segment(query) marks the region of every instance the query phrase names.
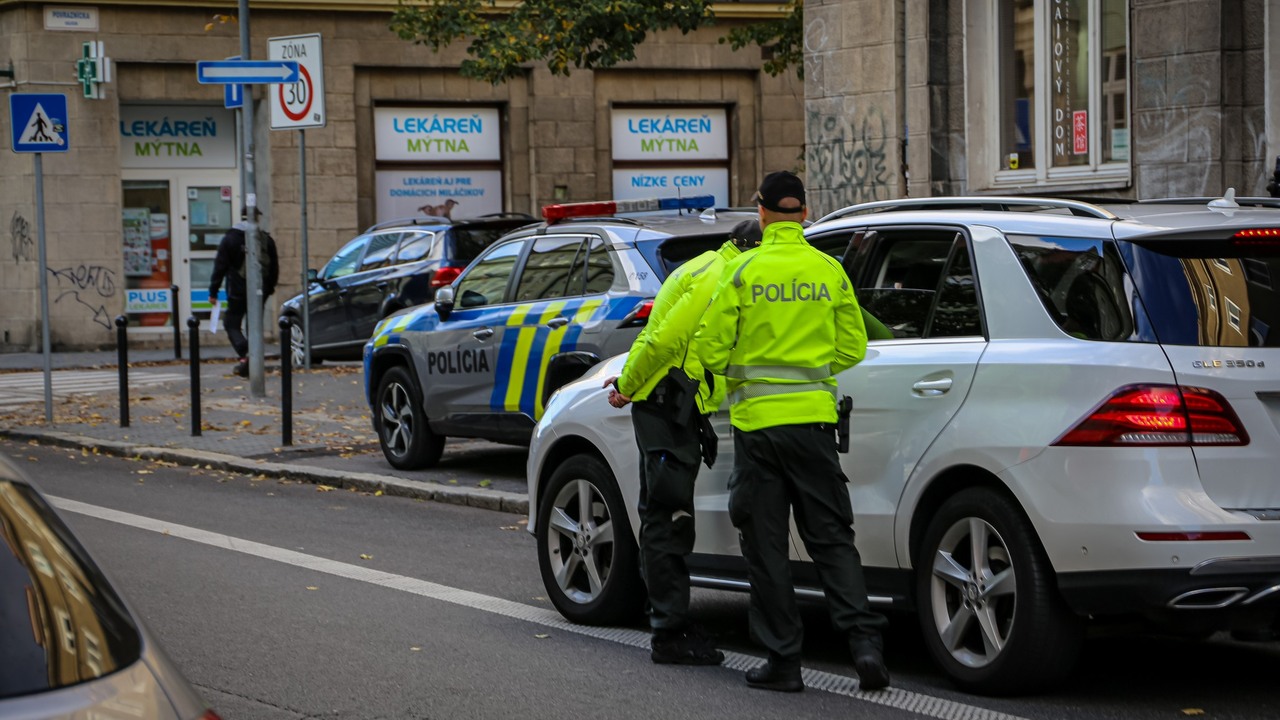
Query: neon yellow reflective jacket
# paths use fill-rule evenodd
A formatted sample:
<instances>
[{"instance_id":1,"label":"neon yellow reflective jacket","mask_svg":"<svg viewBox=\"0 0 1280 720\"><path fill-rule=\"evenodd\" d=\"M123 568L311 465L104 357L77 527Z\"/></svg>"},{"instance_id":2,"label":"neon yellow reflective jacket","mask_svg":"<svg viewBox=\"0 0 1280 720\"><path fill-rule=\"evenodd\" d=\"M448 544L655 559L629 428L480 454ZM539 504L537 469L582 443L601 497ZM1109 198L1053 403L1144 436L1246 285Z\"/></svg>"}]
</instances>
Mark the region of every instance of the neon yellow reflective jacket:
<instances>
[{"instance_id":1,"label":"neon yellow reflective jacket","mask_svg":"<svg viewBox=\"0 0 1280 720\"><path fill-rule=\"evenodd\" d=\"M837 421L835 375L857 363L866 355L866 327L850 283L838 261L807 244L800 223L775 221L764 230L761 247L728 263L694 342L704 366L715 374L724 374L729 394L731 425L745 432L780 425Z\"/></svg>"},{"instance_id":2,"label":"neon yellow reflective jacket","mask_svg":"<svg viewBox=\"0 0 1280 720\"><path fill-rule=\"evenodd\" d=\"M617 384L620 392L635 401L645 400L657 384L666 376L670 368L681 364L689 377L699 382L699 411L705 414L718 410L726 394L724 378L714 378L714 388L708 387L698 355L690 346L727 262L741 254L740 250L729 241L716 250L705 252L681 265L664 281L656 297L647 323L634 342Z\"/></svg>"}]
</instances>

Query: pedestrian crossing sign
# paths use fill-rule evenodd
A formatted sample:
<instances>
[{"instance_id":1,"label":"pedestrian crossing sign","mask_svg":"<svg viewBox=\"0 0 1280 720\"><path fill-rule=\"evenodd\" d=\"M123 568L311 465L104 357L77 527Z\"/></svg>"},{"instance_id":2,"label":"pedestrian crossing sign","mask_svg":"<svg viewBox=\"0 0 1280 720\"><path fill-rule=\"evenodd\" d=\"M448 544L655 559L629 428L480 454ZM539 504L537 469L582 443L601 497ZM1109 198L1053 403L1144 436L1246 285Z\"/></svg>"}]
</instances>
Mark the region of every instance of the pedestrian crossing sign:
<instances>
[{"instance_id":1,"label":"pedestrian crossing sign","mask_svg":"<svg viewBox=\"0 0 1280 720\"><path fill-rule=\"evenodd\" d=\"M66 96L60 94L17 93L10 95L11 150L17 153L65 152L69 149L68 118Z\"/></svg>"}]
</instances>

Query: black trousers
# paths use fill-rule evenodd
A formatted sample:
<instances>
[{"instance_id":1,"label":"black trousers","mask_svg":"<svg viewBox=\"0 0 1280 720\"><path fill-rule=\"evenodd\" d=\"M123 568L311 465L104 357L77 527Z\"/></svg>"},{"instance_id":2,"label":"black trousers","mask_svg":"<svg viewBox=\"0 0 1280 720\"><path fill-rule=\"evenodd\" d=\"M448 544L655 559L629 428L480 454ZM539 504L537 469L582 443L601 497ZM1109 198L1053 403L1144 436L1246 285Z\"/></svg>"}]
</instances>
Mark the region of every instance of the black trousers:
<instances>
[{"instance_id":1,"label":"black trousers","mask_svg":"<svg viewBox=\"0 0 1280 720\"><path fill-rule=\"evenodd\" d=\"M686 558L693 550L695 539L693 492L701 456L701 451L696 427L680 427L669 416L660 396L633 403L632 416L634 430L641 457L639 502L641 571L647 586L651 629L680 629L688 623L690 587Z\"/></svg>"},{"instance_id":2,"label":"black trousers","mask_svg":"<svg viewBox=\"0 0 1280 720\"><path fill-rule=\"evenodd\" d=\"M247 311L247 303L243 300L228 299L227 310L223 316L223 321L226 333L238 357L245 358L248 354L248 341L243 331L244 322Z\"/></svg>"},{"instance_id":3,"label":"black trousers","mask_svg":"<svg viewBox=\"0 0 1280 720\"><path fill-rule=\"evenodd\" d=\"M881 648L886 618L870 609L860 556L854 544L853 516L846 477L839 465L833 426L826 424L782 425L749 432L734 430L734 467L729 483L729 509L731 521L738 530L751 581L749 623L752 638L767 649L772 657L784 660L799 659L804 632L793 585L789 555L789 510L794 512L796 524L805 547L814 562L829 605L833 626L848 638L852 649L868 645Z\"/></svg>"}]
</instances>

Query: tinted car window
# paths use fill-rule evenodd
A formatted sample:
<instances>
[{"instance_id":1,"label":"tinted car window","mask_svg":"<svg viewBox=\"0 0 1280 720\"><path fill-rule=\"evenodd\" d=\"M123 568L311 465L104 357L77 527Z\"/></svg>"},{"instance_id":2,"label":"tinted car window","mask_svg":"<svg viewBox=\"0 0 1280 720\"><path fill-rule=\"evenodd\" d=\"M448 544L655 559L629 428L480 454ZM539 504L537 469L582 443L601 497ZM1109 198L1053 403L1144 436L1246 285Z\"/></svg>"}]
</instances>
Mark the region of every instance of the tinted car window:
<instances>
[{"instance_id":1,"label":"tinted car window","mask_svg":"<svg viewBox=\"0 0 1280 720\"><path fill-rule=\"evenodd\" d=\"M388 265L395 253L396 247L402 234L398 232L382 233L372 236L367 250L360 263L361 271L374 269Z\"/></svg>"},{"instance_id":2,"label":"tinted car window","mask_svg":"<svg viewBox=\"0 0 1280 720\"><path fill-rule=\"evenodd\" d=\"M397 257L397 263L411 262L424 259L431 251L437 233L418 231L412 231L403 233Z\"/></svg>"},{"instance_id":3,"label":"tinted car window","mask_svg":"<svg viewBox=\"0 0 1280 720\"><path fill-rule=\"evenodd\" d=\"M548 236L539 238L534 244L522 271L515 300L519 302L562 297L581 294L584 284L586 239L582 237L562 237Z\"/></svg>"},{"instance_id":4,"label":"tinted car window","mask_svg":"<svg viewBox=\"0 0 1280 720\"><path fill-rule=\"evenodd\" d=\"M517 259L524 245L521 241L507 243L497 247L476 263L459 281L456 292L457 302L460 307L475 307L500 303L505 301L506 290Z\"/></svg>"},{"instance_id":5,"label":"tinted car window","mask_svg":"<svg viewBox=\"0 0 1280 720\"><path fill-rule=\"evenodd\" d=\"M1130 270L1133 282L1153 325L1158 341L1164 344L1216 347L1280 347L1280 332L1271 333L1280 323L1280 250L1277 246L1242 242L1169 240L1136 244L1122 243L1122 253Z\"/></svg>"},{"instance_id":6,"label":"tinted car window","mask_svg":"<svg viewBox=\"0 0 1280 720\"><path fill-rule=\"evenodd\" d=\"M353 273L369 240L369 236L362 236L350 242L338 251L325 266L319 276L326 279L332 279L349 275Z\"/></svg>"},{"instance_id":7,"label":"tinted car window","mask_svg":"<svg viewBox=\"0 0 1280 720\"><path fill-rule=\"evenodd\" d=\"M136 626L120 600L91 559L43 499L28 485L0 480L0 700L87 682L138 662L142 642Z\"/></svg>"},{"instance_id":8,"label":"tinted car window","mask_svg":"<svg viewBox=\"0 0 1280 720\"><path fill-rule=\"evenodd\" d=\"M1134 316L1124 293L1126 273L1118 251L1113 243L1096 240L1009 235L1009 240L1045 307L1064 332L1075 337L1092 340L1117 341L1129 339L1134 334Z\"/></svg>"}]
</instances>

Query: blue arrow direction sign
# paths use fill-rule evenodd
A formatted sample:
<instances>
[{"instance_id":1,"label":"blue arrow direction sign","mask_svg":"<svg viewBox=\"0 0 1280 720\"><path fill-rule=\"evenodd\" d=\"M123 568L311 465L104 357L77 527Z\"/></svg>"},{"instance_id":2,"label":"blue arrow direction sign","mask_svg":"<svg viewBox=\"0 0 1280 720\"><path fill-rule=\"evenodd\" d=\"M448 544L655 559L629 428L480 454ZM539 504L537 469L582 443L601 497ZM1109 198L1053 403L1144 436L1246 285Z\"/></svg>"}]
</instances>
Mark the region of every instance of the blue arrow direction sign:
<instances>
[{"instance_id":1,"label":"blue arrow direction sign","mask_svg":"<svg viewBox=\"0 0 1280 720\"><path fill-rule=\"evenodd\" d=\"M65 94L34 94L16 93L9 96L12 135L11 149L17 153L67 152L69 145L67 103Z\"/></svg>"},{"instance_id":2,"label":"blue arrow direction sign","mask_svg":"<svg viewBox=\"0 0 1280 720\"><path fill-rule=\"evenodd\" d=\"M197 70L198 82L204 84L280 84L297 82L299 78L299 67L297 61L271 60L254 61L250 60L226 60L222 61L197 61Z\"/></svg>"}]
</instances>

